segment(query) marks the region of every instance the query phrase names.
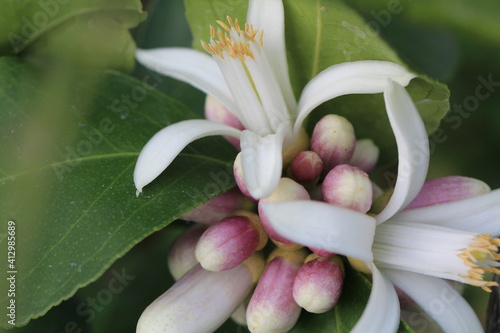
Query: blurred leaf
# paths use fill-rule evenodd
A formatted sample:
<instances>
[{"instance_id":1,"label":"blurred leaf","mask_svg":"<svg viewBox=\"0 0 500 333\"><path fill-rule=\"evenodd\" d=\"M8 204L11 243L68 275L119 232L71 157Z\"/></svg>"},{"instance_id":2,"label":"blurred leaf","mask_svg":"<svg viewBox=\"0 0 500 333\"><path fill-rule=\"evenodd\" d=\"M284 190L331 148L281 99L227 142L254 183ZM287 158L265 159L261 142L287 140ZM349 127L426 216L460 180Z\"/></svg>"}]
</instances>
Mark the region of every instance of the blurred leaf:
<instances>
[{"instance_id":1,"label":"blurred leaf","mask_svg":"<svg viewBox=\"0 0 500 333\"><path fill-rule=\"evenodd\" d=\"M150 137L166 125L195 116L191 111L145 84L156 85L161 78L152 73L144 76L141 81L113 72L98 78L66 78L67 72L53 73L53 77L35 76L33 71L17 58L3 57L0 61L0 185L0 215L17 223L17 325L23 325L30 319L44 314L49 308L74 294L76 290L99 277L113 262L146 236L164 227L185 212L234 186L230 161L234 160L235 150L221 138L208 138L197 142L184 150L170 167L136 199L132 173L139 152ZM5 292L0 297L0 307L9 301ZM5 280L5 270L1 269L0 279ZM7 321L4 315L1 322L4 327ZM0 242L5 247L5 236Z\"/></svg>"},{"instance_id":2,"label":"blurred leaf","mask_svg":"<svg viewBox=\"0 0 500 333\"><path fill-rule=\"evenodd\" d=\"M292 84L297 96L306 84L320 72L330 66L340 63L361 60L380 60L396 62L406 66L398 56L380 36L376 31L372 31L363 19L353 10L340 1L328 0L314 1L284 0L285 12L285 32L286 36L289 68ZM381 149L381 163L392 161L396 156L396 145L386 113L382 95L353 95L341 97L323 104L311 116L310 123L314 124L324 114L335 113L342 115L352 122L359 138L371 138ZM436 130L441 120L449 109L449 92L445 85L440 84L421 74L408 85L408 90L416 103L429 134ZM195 48L199 39L208 40L209 25L229 14L233 17L245 17L241 10L247 6L247 1L225 1L217 0L202 2L191 0L185 0L187 15L194 37Z\"/></svg>"},{"instance_id":3,"label":"blurred leaf","mask_svg":"<svg viewBox=\"0 0 500 333\"><path fill-rule=\"evenodd\" d=\"M386 0L355 0L351 2L363 12L369 13L373 20L379 24L386 25L390 23L392 18L399 15L415 22L426 24L430 26L441 27L467 35L482 39L487 42L500 43L500 34L497 33L500 29L500 22L497 17L500 12L500 2L496 0L481 0L477 1L463 0L437 0L409 1L393 2L400 5L394 6L390 6Z\"/></svg>"},{"instance_id":4,"label":"blurred leaf","mask_svg":"<svg viewBox=\"0 0 500 333\"><path fill-rule=\"evenodd\" d=\"M10 55L22 52L36 62L41 63L58 63L63 62L68 64L93 68L112 68L124 71L130 71L134 65L134 58L135 44L130 35L128 29L134 27L145 18L146 14L141 11L141 4L139 0L96 0L88 1L48 0L44 1L30 0L26 1L4 0L2 4L2 11L0 15L0 55Z\"/></svg>"}]
</instances>

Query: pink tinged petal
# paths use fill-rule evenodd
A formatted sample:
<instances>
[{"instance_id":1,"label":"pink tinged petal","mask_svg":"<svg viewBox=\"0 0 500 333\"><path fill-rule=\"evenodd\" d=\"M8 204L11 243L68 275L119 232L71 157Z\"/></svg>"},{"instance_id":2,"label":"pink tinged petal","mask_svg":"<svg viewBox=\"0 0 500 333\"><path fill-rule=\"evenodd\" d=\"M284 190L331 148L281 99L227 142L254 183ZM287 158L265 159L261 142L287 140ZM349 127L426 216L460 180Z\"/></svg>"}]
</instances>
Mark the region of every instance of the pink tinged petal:
<instances>
[{"instance_id":1,"label":"pink tinged petal","mask_svg":"<svg viewBox=\"0 0 500 333\"><path fill-rule=\"evenodd\" d=\"M218 100L228 108L233 111L236 105L229 89L215 61L208 55L202 52L190 49L180 48L157 48L159 49L144 50L138 49L136 52L136 58L141 64L154 71L174 78L187 83L213 97Z\"/></svg>"},{"instance_id":2,"label":"pink tinged petal","mask_svg":"<svg viewBox=\"0 0 500 333\"><path fill-rule=\"evenodd\" d=\"M334 258L323 258L319 257L305 263L299 270L295 279L293 287L293 296L298 305L299 305L307 311L313 313L323 313L332 309L337 302L342 292L343 282L344 277L341 260L338 257Z\"/></svg>"},{"instance_id":3,"label":"pink tinged petal","mask_svg":"<svg viewBox=\"0 0 500 333\"><path fill-rule=\"evenodd\" d=\"M274 230L267 216L265 211L261 209L261 205L268 203L284 202L294 200L309 200L310 198L308 192L303 186L288 178L281 178L275 191L269 196L259 201L258 210L262 225L267 234L275 241L282 244L292 244L294 243L282 236Z\"/></svg>"},{"instance_id":4,"label":"pink tinged petal","mask_svg":"<svg viewBox=\"0 0 500 333\"><path fill-rule=\"evenodd\" d=\"M497 189L487 193L475 196L471 198L449 202L427 207L417 208L403 211L395 215L393 219L399 222L410 222L430 224L482 234L488 233L496 236L500 235L500 190Z\"/></svg>"},{"instance_id":5,"label":"pink tinged petal","mask_svg":"<svg viewBox=\"0 0 500 333\"><path fill-rule=\"evenodd\" d=\"M424 124L416 107L408 93L400 84L392 80L388 80L386 89L384 95L388 116L396 139L398 150L398 173L394 190L390 200L384 209L376 218L378 223L382 223L407 206L417 195L424 183L427 173L429 161L429 150L428 139Z\"/></svg>"},{"instance_id":6,"label":"pink tinged petal","mask_svg":"<svg viewBox=\"0 0 500 333\"><path fill-rule=\"evenodd\" d=\"M206 120L196 119L175 123L161 130L154 135L143 148L138 158L134 172L134 182L139 194L143 188L161 174L170 164L181 151L190 143L200 138L215 135L226 135L238 138L242 132L227 125L220 124Z\"/></svg>"},{"instance_id":7,"label":"pink tinged petal","mask_svg":"<svg viewBox=\"0 0 500 333\"><path fill-rule=\"evenodd\" d=\"M299 182L303 183L307 183L317 181L323 169L323 163L321 159L318 154L312 151L303 151L296 155L293 159L290 166L290 170L294 178Z\"/></svg>"},{"instance_id":8,"label":"pink tinged petal","mask_svg":"<svg viewBox=\"0 0 500 333\"><path fill-rule=\"evenodd\" d=\"M384 91L386 84L388 78L394 80L405 87L415 75L409 72L403 67L395 63L383 61L358 61L343 63L329 67L320 73L309 82L303 90L299 101L298 110L298 115L295 124L296 133L302 126L304 120L314 108L327 101L336 97L348 94L364 94L381 93Z\"/></svg>"},{"instance_id":9,"label":"pink tinged petal","mask_svg":"<svg viewBox=\"0 0 500 333\"><path fill-rule=\"evenodd\" d=\"M264 30L263 39L263 51L277 80L286 103L289 110L296 110L296 101L291 86L286 55L284 24L284 8L281 0L250 0L248 5L247 22L253 25L255 29Z\"/></svg>"},{"instance_id":10,"label":"pink tinged petal","mask_svg":"<svg viewBox=\"0 0 500 333\"><path fill-rule=\"evenodd\" d=\"M447 176L426 181L419 193L415 198L405 209L409 209L429 206L468 198L491 191L490 187L482 181L471 178L459 176Z\"/></svg>"},{"instance_id":11,"label":"pink tinged petal","mask_svg":"<svg viewBox=\"0 0 500 333\"><path fill-rule=\"evenodd\" d=\"M212 332L225 322L250 292L254 284L252 272L247 265L243 264L231 270L220 272L212 272L205 270L199 265L195 266L168 290L144 310L138 322L136 333L164 332L195 333Z\"/></svg>"},{"instance_id":12,"label":"pink tinged petal","mask_svg":"<svg viewBox=\"0 0 500 333\"><path fill-rule=\"evenodd\" d=\"M244 128L240 121L221 103L210 95L207 95L205 102L205 118L212 121L230 126L243 131ZM225 137L229 142L239 150L240 146L239 139L232 137Z\"/></svg>"},{"instance_id":13,"label":"pink tinged petal","mask_svg":"<svg viewBox=\"0 0 500 333\"><path fill-rule=\"evenodd\" d=\"M357 140L353 156L348 164L358 167L367 173L371 172L378 160L380 149L374 144L372 140L368 139L361 139Z\"/></svg>"},{"instance_id":14,"label":"pink tinged petal","mask_svg":"<svg viewBox=\"0 0 500 333\"><path fill-rule=\"evenodd\" d=\"M373 255L371 249L375 232L375 219L367 215L348 209L321 202L311 201L290 201L275 203L261 203L259 209L264 212L269 222L275 231L291 241L306 246L325 250L330 252L337 253L367 261L373 261Z\"/></svg>"},{"instance_id":15,"label":"pink tinged petal","mask_svg":"<svg viewBox=\"0 0 500 333\"><path fill-rule=\"evenodd\" d=\"M179 219L205 224L213 224L228 216L235 211L240 209L251 208L252 204L246 198L237 188L234 188L217 196L205 203L182 215Z\"/></svg>"},{"instance_id":16,"label":"pink tinged petal","mask_svg":"<svg viewBox=\"0 0 500 333\"><path fill-rule=\"evenodd\" d=\"M395 270L384 270L384 272L392 282L407 294L426 311L428 315L436 321L446 333L468 333L483 332L483 329L474 311L458 292L453 289L447 282L441 279L424 275L414 273Z\"/></svg>"},{"instance_id":17,"label":"pink tinged petal","mask_svg":"<svg viewBox=\"0 0 500 333\"><path fill-rule=\"evenodd\" d=\"M168 253L167 260L168 267L175 280L179 280L185 273L198 264L198 262L195 256L195 251L198 241L206 229L206 226L200 225L193 225L185 230L173 243Z\"/></svg>"},{"instance_id":18,"label":"pink tinged petal","mask_svg":"<svg viewBox=\"0 0 500 333\"><path fill-rule=\"evenodd\" d=\"M311 150L317 153L323 161L324 165L324 171L327 172L337 165L347 163L352 157L356 143L356 139L353 126L346 118L337 115L331 114L323 117L315 126L311 139Z\"/></svg>"},{"instance_id":19,"label":"pink tinged petal","mask_svg":"<svg viewBox=\"0 0 500 333\"><path fill-rule=\"evenodd\" d=\"M252 197L249 192L244 181L243 176L243 169L241 159L242 153L241 155L241 151L236 157L233 166L233 172L236 183L239 189L243 195L253 202L258 202L258 200Z\"/></svg>"},{"instance_id":20,"label":"pink tinged petal","mask_svg":"<svg viewBox=\"0 0 500 333\"><path fill-rule=\"evenodd\" d=\"M244 130L241 135L241 160L244 182L249 193L254 198L259 199L267 197L274 191L278 184L282 171L282 148L284 131L280 130L275 134L270 134L262 137L248 130Z\"/></svg>"},{"instance_id":21,"label":"pink tinged petal","mask_svg":"<svg viewBox=\"0 0 500 333\"><path fill-rule=\"evenodd\" d=\"M293 298L293 284L297 273L305 257L305 252L300 251L290 252L282 251L269 262L264 270L250 301L247 310L247 323L249 330L253 333L287 332L294 326L302 310Z\"/></svg>"},{"instance_id":22,"label":"pink tinged petal","mask_svg":"<svg viewBox=\"0 0 500 333\"><path fill-rule=\"evenodd\" d=\"M198 261L204 269L212 271L222 271L234 268L252 255L255 251L263 248L267 241L267 236L261 227L259 217L255 214L248 212L236 212L235 215L224 218L219 222L209 227L198 241L195 254Z\"/></svg>"},{"instance_id":23,"label":"pink tinged petal","mask_svg":"<svg viewBox=\"0 0 500 333\"><path fill-rule=\"evenodd\" d=\"M344 165L339 165L332 169L325 178L322 185L322 192L324 201L331 204L350 209L363 213L368 212L372 204L373 194L372 184L366 173L360 169L351 165L343 164Z\"/></svg>"},{"instance_id":24,"label":"pink tinged petal","mask_svg":"<svg viewBox=\"0 0 500 333\"><path fill-rule=\"evenodd\" d=\"M373 282L370 297L363 313L357 323L351 331L351 333L363 333L396 332L398 328L400 320L400 309L397 295L391 282L377 268L373 263L369 264L373 274L372 277Z\"/></svg>"}]
</instances>

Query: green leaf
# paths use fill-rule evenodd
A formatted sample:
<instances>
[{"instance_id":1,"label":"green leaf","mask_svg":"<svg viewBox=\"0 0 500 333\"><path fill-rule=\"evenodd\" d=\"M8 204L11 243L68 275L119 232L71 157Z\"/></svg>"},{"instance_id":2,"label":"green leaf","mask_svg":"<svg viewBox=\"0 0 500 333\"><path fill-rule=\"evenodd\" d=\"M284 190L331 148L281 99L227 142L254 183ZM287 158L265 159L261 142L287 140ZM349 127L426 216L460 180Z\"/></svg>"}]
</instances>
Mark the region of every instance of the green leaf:
<instances>
[{"instance_id":1,"label":"green leaf","mask_svg":"<svg viewBox=\"0 0 500 333\"><path fill-rule=\"evenodd\" d=\"M196 116L190 110L144 83L155 85L162 79L153 73L147 74L139 81L115 72L110 72L103 76L83 78L63 71L36 76L34 71L17 58L3 57L0 61L0 185L1 247L6 247L6 224L9 219L16 223L16 325L24 325L31 319L43 315L49 308L74 294L77 289L95 280L118 258L146 236L164 227L184 213L233 186L232 167L235 151L224 139L215 137L200 140L184 150L169 168L137 198L132 179L133 168L139 152L152 135L169 124ZM5 292L0 297L0 306L4 308L9 300ZM0 278L5 282L5 264L3 260ZM1 318L1 326L6 326L7 316Z\"/></svg>"},{"instance_id":2,"label":"green leaf","mask_svg":"<svg viewBox=\"0 0 500 333\"><path fill-rule=\"evenodd\" d=\"M285 29L289 69L292 83L297 97L305 85L321 71L335 64L351 61L364 60L379 60L390 61L405 65L392 49L356 12L341 1L332 0L303 1L299 0L284 0L285 14ZM325 114L336 113L344 116L352 122L359 138L371 138L381 149L381 163L392 161L396 156L396 145L386 113L382 95L377 95L354 95L342 97L323 104L311 115L309 130L317 120ZM449 93L447 87L421 75L412 81L408 88L423 118L429 134L436 130L449 107L448 99ZM208 26L214 23L216 19L223 19L227 13L234 17L243 17L242 8L248 3L243 1L236 10L234 2L217 0L202 2L191 0L185 0L187 15L194 37L194 46L201 39L208 40Z\"/></svg>"},{"instance_id":3,"label":"green leaf","mask_svg":"<svg viewBox=\"0 0 500 333\"><path fill-rule=\"evenodd\" d=\"M102 0L84 1L50 0L41 1L35 0L23 1L7 0L2 3L2 11L0 15L0 55L11 55L21 53L36 62L42 64L63 62L75 66L83 66L93 68L111 68L126 71L133 70L135 45L128 30L146 18L146 14L141 11L141 4L139 0L118 0L108 1Z\"/></svg>"},{"instance_id":4,"label":"green leaf","mask_svg":"<svg viewBox=\"0 0 500 333\"><path fill-rule=\"evenodd\" d=\"M354 326L362 313L370 295L371 285L367 278L347 264L345 265L346 271L346 275L341 297L333 309L328 312L321 314L313 314L303 311L298 322L290 332L293 333L312 332L325 333L340 333L349 332ZM401 321L398 333L411 333L414 331L409 328L407 324Z\"/></svg>"}]
</instances>

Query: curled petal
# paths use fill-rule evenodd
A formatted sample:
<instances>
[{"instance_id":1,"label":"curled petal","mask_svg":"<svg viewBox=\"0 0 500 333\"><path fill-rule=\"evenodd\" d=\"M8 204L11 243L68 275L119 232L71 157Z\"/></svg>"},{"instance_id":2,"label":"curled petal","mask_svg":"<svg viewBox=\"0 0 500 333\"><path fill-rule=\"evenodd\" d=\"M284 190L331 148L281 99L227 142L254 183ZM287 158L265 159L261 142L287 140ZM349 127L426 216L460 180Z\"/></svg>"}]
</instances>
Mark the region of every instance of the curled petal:
<instances>
[{"instance_id":1,"label":"curled petal","mask_svg":"<svg viewBox=\"0 0 500 333\"><path fill-rule=\"evenodd\" d=\"M209 55L199 51L185 48L160 48L156 49L144 50L138 49L136 52L136 58L140 63L148 68L164 75L169 76L187 83L209 95L211 95L222 103L230 110L236 109L233 97L216 63Z\"/></svg>"},{"instance_id":2,"label":"curled petal","mask_svg":"<svg viewBox=\"0 0 500 333\"><path fill-rule=\"evenodd\" d=\"M384 209L376 218L378 223L384 222L408 205L417 195L424 183L427 173L430 153L427 134L422 120L414 103L405 88L398 83L392 80L388 80L384 95L388 116L396 139L398 150L398 173L393 195Z\"/></svg>"},{"instance_id":3,"label":"curled petal","mask_svg":"<svg viewBox=\"0 0 500 333\"><path fill-rule=\"evenodd\" d=\"M483 234L488 233L496 236L500 235L500 190L499 189L483 194L471 198L449 202L427 207L417 208L400 212L392 218L399 222L410 222L431 224Z\"/></svg>"},{"instance_id":4,"label":"curled petal","mask_svg":"<svg viewBox=\"0 0 500 333\"><path fill-rule=\"evenodd\" d=\"M266 215L270 224L281 235L289 240L302 245L345 255L372 262L373 256L371 249L375 232L375 219L369 216L346 208L339 207L321 202L311 201L290 201L274 203L262 203L259 207Z\"/></svg>"},{"instance_id":5,"label":"curled petal","mask_svg":"<svg viewBox=\"0 0 500 333\"><path fill-rule=\"evenodd\" d=\"M194 120L188 120L173 124L161 130L154 135L143 148L138 158L134 172L134 183L139 193L142 192L143 187L147 185L162 173L182 150L190 143L195 140L204 137L214 135L225 135L238 138L242 134L240 131L229 126L205 120L196 119Z\"/></svg>"},{"instance_id":6,"label":"curled petal","mask_svg":"<svg viewBox=\"0 0 500 333\"><path fill-rule=\"evenodd\" d=\"M483 329L474 311L458 292L442 279L409 272L388 269L383 271L392 282L409 296L426 311L428 315L436 321L446 333L470 333L483 332Z\"/></svg>"},{"instance_id":7,"label":"curled petal","mask_svg":"<svg viewBox=\"0 0 500 333\"><path fill-rule=\"evenodd\" d=\"M415 75L409 72L403 67L395 63L383 61L357 61L343 63L329 67L320 73L309 82L303 90L299 101L297 118L295 124L295 132L299 131L304 120L314 108L326 101L342 95L351 94L357 94L380 93L384 91L388 78L393 79L405 87Z\"/></svg>"},{"instance_id":8,"label":"curled petal","mask_svg":"<svg viewBox=\"0 0 500 333\"><path fill-rule=\"evenodd\" d=\"M281 176L282 168L282 148L284 136L284 131L279 129L277 134L270 134L262 137L248 130L244 130L240 138L241 150L241 159L244 182L249 193L253 198L258 199L267 197L274 191L277 186Z\"/></svg>"},{"instance_id":9,"label":"curled petal","mask_svg":"<svg viewBox=\"0 0 500 333\"><path fill-rule=\"evenodd\" d=\"M395 290L392 284L377 268L372 262L369 266L373 274L373 282L372 289L369 300L361 317L350 333L361 333L396 332L399 325L400 317L400 312L399 301Z\"/></svg>"}]
</instances>

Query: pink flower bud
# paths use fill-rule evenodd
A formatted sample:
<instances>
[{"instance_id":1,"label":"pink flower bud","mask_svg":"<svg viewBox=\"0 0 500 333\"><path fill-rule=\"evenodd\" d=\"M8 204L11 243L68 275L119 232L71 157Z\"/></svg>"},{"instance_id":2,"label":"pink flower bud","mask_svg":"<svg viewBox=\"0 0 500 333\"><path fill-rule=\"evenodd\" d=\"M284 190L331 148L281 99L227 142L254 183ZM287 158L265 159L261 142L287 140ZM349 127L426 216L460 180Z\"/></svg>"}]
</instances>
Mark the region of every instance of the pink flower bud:
<instances>
[{"instance_id":1,"label":"pink flower bud","mask_svg":"<svg viewBox=\"0 0 500 333\"><path fill-rule=\"evenodd\" d=\"M245 128L238 119L221 103L210 95L207 95L205 102L205 118L209 120L227 125L235 128L241 130ZM239 139L232 137L228 137L224 137L234 146L240 151L240 144Z\"/></svg>"},{"instance_id":2,"label":"pink flower bud","mask_svg":"<svg viewBox=\"0 0 500 333\"><path fill-rule=\"evenodd\" d=\"M340 116L331 114L322 118L316 125L313 132L311 140L311 149L319 155L323 161L324 165L324 171L327 172L337 165L346 163L350 161L355 149L356 141L355 135L353 127L348 120Z\"/></svg>"},{"instance_id":3,"label":"pink flower bud","mask_svg":"<svg viewBox=\"0 0 500 333\"><path fill-rule=\"evenodd\" d=\"M206 224L212 224L217 222L226 217L235 211L241 209L250 209L253 204L247 200L245 196L236 188L230 190L217 196L205 203L182 215L180 219Z\"/></svg>"},{"instance_id":4,"label":"pink flower bud","mask_svg":"<svg viewBox=\"0 0 500 333\"><path fill-rule=\"evenodd\" d=\"M313 313L322 313L330 310L337 303L342 291L344 274L342 262L338 257L324 258L311 255L311 261L306 259L306 263L299 270L296 277L293 288L293 296L298 305L299 305L307 311Z\"/></svg>"},{"instance_id":5,"label":"pink flower bud","mask_svg":"<svg viewBox=\"0 0 500 333\"><path fill-rule=\"evenodd\" d=\"M264 266L263 258L259 255L254 255L242 264L230 270L219 272L213 272L205 270L199 265L195 266L168 290L145 309L138 321L136 333L167 332L189 333L212 332L225 322L251 291L255 283L255 277L260 275Z\"/></svg>"},{"instance_id":6,"label":"pink flower bud","mask_svg":"<svg viewBox=\"0 0 500 333\"><path fill-rule=\"evenodd\" d=\"M271 259L265 268L249 303L247 310L247 323L249 330L253 333L286 332L294 326L300 314L301 309L293 299L293 284L297 273L305 257L305 252L301 250L292 252L278 250L272 255Z\"/></svg>"},{"instance_id":7,"label":"pink flower bud","mask_svg":"<svg viewBox=\"0 0 500 333\"><path fill-rule=\"evenodd\" d=\"M195 250L198 241L206 229L205 225L195 224L188 228L173 242L167 257L167 262L170 272L174 278L176 280L180 279L183 275L198 263L195 256Z\"/></svg>"},{"instance_id":8,"label":"pink flower bud","mask_svg":"<svg viewBox=\"0 0 500 333\"><path fill-rule=\"evenodd\" d=\"M259 201L259 209L258 209L262 224L263 227L266 232L273 241L277 241L277 245L286 244L293 244L291 241L283 237L276 232L274 230L268 220L268 219L263 211L260 207L260 203L281 202L285 201L298 200L309 200L310 198L308 193L303 186L289 178L281 178L279 182L278 186L274 192L269 196ZM295 249L298 247L294 245L291 247Z\"/></svg>"},{"instance_id":9,"label":"pink flower bud","mask_svg":"<svg viewBox=\"0 0 500 333\"><path fill-rule=\"evenodd\" d=\"M491 190L489 186L483 182L479 180L471 178L459 176L449 176L428 180L426 181L419 193L411 203L405 209L409 209L429 206L468 198L476 196L480 194L486 193Z\"/></svg>"},{"instance_id":10,"label":"pink flower bud","mask_svg":"<svg viewBox=\"0 0 500 333\"><path fill-rule=\"evenodd\" d=\"M323 199L328 203L357 211L363 213L368 212L372 203L373 192L371 182L367 174L359 168L344 164L337 166L329 172L324 181L322 187Z\"/></svg>"},{"instance_id":11,"label":"pink flower bud","mask_svg":"<svg viewBox=\"0 0 500 333\"><path fill-rule=\"evenodd\" d=\"M267 241L267 236L260 224L260 220L258 215L248 212L236 212L234 216L230 216L211 226L207 229L198 242L195 253L196 258L203 268L212 271L221 271L230 269L235 267L252 255L255 251L263 248Z\"/></svg>"},{"instance_id":12,"label":"pink flower bud","mask_svg":"<svg viewBox=\"0 0 500 333\"><path fill-rule=\"evenodd\" d=\"M239 153L236 157L233 165L233 169L234 177L238 187L242 194L252 201L256 202L259 200L257 200L251 196L244 182L242 166L241 161L241 153Z\"/></svg>"},{"instance_id":13,"label":"pink flower bud","mask_svg":"<svg viewBox=\"0 0 500 333\"><path fill-rule=\"evenodd\" d=\"M292 175L298 182L303 183L311 182L317 180L321 174L323 167L323 162L317 153L310 151L303 151L296 155L293 160L290 167Z\"/></svg>"},{"instance_id":14,"label":"pink flower bud","mask_svg":"<svg viewBox=\"0 0 500 333\"><path fill-rule=\"evenodd\" d=\"M373 169L376 164L378 160L380 150L373 142L371 139L360 139L362 140L357 140L353 156L348 164L355 166L359 168L368 173Z\"/></svg>"}]
</instances>

